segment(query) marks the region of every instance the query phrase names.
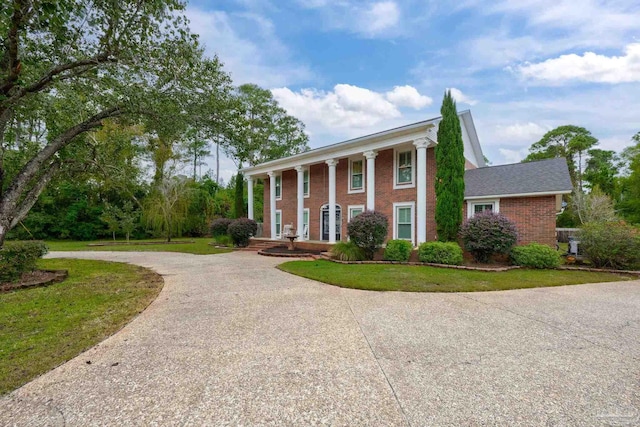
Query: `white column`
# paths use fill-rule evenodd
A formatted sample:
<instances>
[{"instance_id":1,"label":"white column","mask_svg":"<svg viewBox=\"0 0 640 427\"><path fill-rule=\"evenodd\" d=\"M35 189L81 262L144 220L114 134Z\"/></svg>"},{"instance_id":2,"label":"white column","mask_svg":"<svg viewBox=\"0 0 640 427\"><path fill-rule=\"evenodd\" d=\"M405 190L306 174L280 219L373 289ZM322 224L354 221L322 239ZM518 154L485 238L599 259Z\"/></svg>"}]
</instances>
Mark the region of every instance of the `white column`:
<instances>
[{"instance_id":1,"label":"white column","mask_svg":"<svg viewBox=\"0 0 640 427\"><path fill-rule=\"evenodd\" d=\"M248 203L248 218L250 219L254 219L254 196L253 179L251 176L247 176L247 181Z\"/></svg>"},{"instance_id":2,"label":"white column","mask_svg":"<svg viewBox=\"0 0 640 427\"><path fill-rule=\"evenodd\" d=\"M325 161L329 168L329 243L336 243L336 165L338 164L338 160L333 159Z\"/></svg>"},{"instance_id":3,"label":"white column","mask_svg":"<svg viewBox=\"0 0 640 427\"><path fill-rule=\"evenodd\" d=\"M366 168L366 172L367 178L366 187L367 191L366 195L366 210L375 210L375 159L378 153L374 151L367 151L363 153L363 154L367 161Z\"/></svg>"},{"instance_id":4,"label":"white column","mask_svg":"<svg viewBox=\"0 0 640 427\"><path fill-rule=\"evenodd\" d=\"M417 219L417 245L418 245L426 241L426 222L427 218L426 209L426 198L427 182L426 178L427 160L427 148L429 144L427 138L420 138L413 141L413 145L417 148L417 170L416 174L417 178Z\"/></svg>"},{"instance_id":5,"label":"white column","mask_svg":"<svg viewBox=\"0 0 640 427\"><path fill-rule=\"evenodd\" d=\"M275 240L276 236L276 178L276 174L273 172L267 172L270 179L270 238Z\"/></svg>"},{"instance_id":6,"label":"white column","mask_svg":"<svg viewBox=\"0 0 640 427\"><path fill-rule=\"evenodd\" d=\"M304 212L304 169L301 165L294 168L297 172L297 227L296 232L298 236L298 240L304 240L303 232L304 224L303 220Z\"/></svg>"}]
</instances>

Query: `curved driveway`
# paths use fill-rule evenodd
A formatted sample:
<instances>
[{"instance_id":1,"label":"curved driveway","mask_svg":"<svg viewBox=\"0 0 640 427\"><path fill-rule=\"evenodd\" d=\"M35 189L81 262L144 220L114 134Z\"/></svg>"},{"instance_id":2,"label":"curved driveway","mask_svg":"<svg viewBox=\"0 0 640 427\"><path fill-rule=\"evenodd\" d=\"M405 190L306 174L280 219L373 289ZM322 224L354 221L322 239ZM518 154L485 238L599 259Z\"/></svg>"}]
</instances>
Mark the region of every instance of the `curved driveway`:
<instances>
[{"instance_id":1,"label":"curved driveway","mask_svg":"<svg viewBox=\"0 0 640 427\"><path fill-rule=\"evenodd\" d=\"M129 262L154 269L165 277L165 286L155 302L123 330L87 352L0 399L0 424L29 426L46 425L349 425L391 426L398 425L640 425L640 281L499 292L454 294L382 293L343 289L292 276L273 268L280 260L244 252L207 256L159 253L94 252L90 253L54 253L56 257L87 258Z\"/></svg>"}]
</instances>

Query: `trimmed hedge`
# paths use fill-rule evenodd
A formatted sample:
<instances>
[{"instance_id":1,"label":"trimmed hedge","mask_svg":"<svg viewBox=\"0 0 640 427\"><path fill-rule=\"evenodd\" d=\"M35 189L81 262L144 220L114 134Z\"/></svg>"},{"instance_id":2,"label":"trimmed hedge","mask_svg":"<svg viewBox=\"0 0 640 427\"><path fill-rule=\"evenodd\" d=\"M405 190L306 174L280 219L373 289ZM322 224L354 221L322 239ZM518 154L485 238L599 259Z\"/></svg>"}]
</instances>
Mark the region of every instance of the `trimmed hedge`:
<instances>
[{"instance_id":1,"label":"trimmed hedge","mask_svg":"<svg viewBox=\"0 0 640 427\"><path fill-rule=\"evenodd\" d=\"M228 228L228 232L235 246L240 247L244 247L248 246L250 238L257 233L257 223L253 220L246 218L238 218L231 223Z\"/></svg>"},{"instance_id":2,"label":"trimmed hedge","mask_svg":"<svg viewBox=\"0 0 640 427\"><path fill-rule=\"evenodd\" d=\"M636 269L640 268L640 230L622 222L609 222L607 223L593 223L584 225L579 234L580 246L584 253L596 267L607 267L617 269Z\"/></svg>"},{"instance_id":3,"label":"trimmed hedge","mask_svg":"<svg viewBox=\"0 0 640 427\"><path fill-rule=\"evenodd\" d=\"M217 218L212 221L210 229L211 234L214 238L226 235L228 234L228 229L229 225L234 221L227 218Z\"/></svg>"},{"instance_id":4,"label":"trimmed hedge","mask_svg":"<svg viewBox=\"0 0 640 427\"><path fill-rule=\"evenodd\" d=\"M332 247L331 252L332 257L344 261L361 261L366 259L365 254L363 250L354 243L350 241L346 242L338 242Z\"/></svg>"},{"instance_id":5,"label":"trimmed hedge","mask_svg":"<svg viewBox=\"0 0 640 427\"><path fill-rule=\"evenodd\" d=\"M423 262L452 265L461 265L463 262L463 252L460 246L454 242L437 242L425 242L420 245L418 251L419 260Z\"/></svg>"},{"instance_id":6,"label":"trimmed hedge","mask_svg":"<svg viewBox=\"0 0 640 427\"><path fill-rule=\"evenodd\" d=\"M511 259L514 264L525 267L542 269L551 268L556 268L560 265L561 259L560 254L555 249L548 246L536 243L530 243L532 244L514 247L511 252Z\"/></svg>"},{"instance_id":7,"label":"trimmed hedge","mask_svg":"<svg viewBox=\"0 0 640 427\"><path fill-rule=\"evenodd\" d=\"M376 251L384 242L387 236L388 224L388 220L386 216L380 212L370 211L365 211L351 220L347 226L348 233L350 240L363 250L367 259L372 260Z\"/></svg>"},{"instance_id":8,"label":"trimmed hedge","mask_svg":"<svg viewBox=\"0 0 640 427\"><path fill-rule=\"evenodd\" d=\"M36 269L36 263L38 259L45 255L48 251L46 244L41 241L21 241L17 242L5 242L3 247L0 250L0 282L9 282L19 280L23 273L32 271Z\"/></svg>"},{"instance_id":9,"label":"trimmed hedge","mask_svg":"<svg viewBox=\"0 0 640 427\"><path fill-rule=\"evenodd\" d=\"M407 262L411 255L413 249L413 245L409 241L403 240L391 240L387 242L386 247L384 253L384 260L392 261L396 261Z\"/></svg>"},{"instance_id":10,"label":"trimmed hedge","mask_svg":"<svg viewBox=\"0 0 640 427\"><path fill-rule=\"evenodd\" d=\"M487 211L488 212L479 213L466 221L462 226L460 232L460 236L463 241L465 249L471 254L477 262L485 263L489 261L494 254L508 254L517 241L517 232L515 224L503 215Z\"/></svg>"}]
</instances>

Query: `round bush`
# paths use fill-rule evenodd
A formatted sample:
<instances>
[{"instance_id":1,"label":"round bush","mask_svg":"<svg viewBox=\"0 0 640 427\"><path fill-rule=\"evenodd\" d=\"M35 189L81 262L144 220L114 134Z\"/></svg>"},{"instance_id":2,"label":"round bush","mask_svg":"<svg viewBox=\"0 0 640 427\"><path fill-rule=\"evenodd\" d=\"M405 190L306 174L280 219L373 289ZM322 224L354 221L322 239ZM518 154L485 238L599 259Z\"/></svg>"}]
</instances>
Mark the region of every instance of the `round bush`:
<instances>
[{"instance_id":1,"label":"round bush","mask_svg":"<svg viewBox=\"0 0 640 427\"><path fill-rule=\"evenodd\" d=\"M40 241L18 241L14 242L5 242L0 251L0 283L5 282L17 281L24 273L36 270L36 261L47 253L48 249L45 243Z\"/></svg>"},{"instance_id":2,"label":"round bush","mask_svg":"<svg viewBox=\"0 0 640 427\"><path fill-rule=\"evenodd\" d=\"M478 262L484 263L489 261L494 254L508 254L517 241L517 231L514 223L502 215L489 211L480 213L469 219L462 226L460 232L460 236L463 241L465 248L474 258Z\"/></svg>"},{"instance_id":3,"label":"round bush","mask_svg":"<svg viewBox=\"0 0 640 427\"><path fill-rule=\"evenodd\" d=\"M386 216L381 213L373 211L366 211L351 220L347 226L348 233L351 240L353 242L365 252L366 259L372 260L376 251L384 242L387 236L388 222Z\"/></svg>"},{"instance_id":4,"label":"round bush","mask_svg":"<svg viewBox=\"0 0 640 427\"><path fill-rule=\"evenodd\" d=\"M226 235L228 234L228 229L229 225L234 221L227 218L217 218L212 221L210 229L211 234L214 238Z\"/></svg>"},{"instance_id":5,"label":"round bush","mask_svg":"<svg viewBox=\"0 0 640 427\"><path fill-rule=\"evenodd\" d=\"M595 267L607 267L617 269L633 269L640 268L640 230L621 222L610 222L606 223L593 223L584 225L579 234L580 246L585 255L588 257Z\"/></svg>"},{"instance_id":6,"label":"round bush","mask_svg":"<svg viewBox=\"0 0 640 427\"><path fill-rule=\"evenodd\" d=\"M463 261L463 251L457 243L453 242L437 242L425 242L420 245L418 251L419 260L423 262L452 265L460 265Z\"/></svg>"},{"instance_id":7,"label":"round bush","mask_svg":"<svg viewBox=\"0 0 640 427\"><path fill-rule=\"evenodd\" d=\"M365 255L363 250L353 243L354 242L348 241L350 242L338 242L332 247L331 252L332 256L337 259L344 261L361 261L365 259Z\"/></svg>"},{"instance_id":8,"label":"round bush","mask_svg":"<svg viewBox=\"0 0 640 427\"><path fill-rule=\"evenodd\" d=\"M387 242L386 247L384 253L384 260L392 261L396 261L407 262L411 255L413 249L413 245L409 241L403 240L391 240Z\"/></svg>"},{"instance_id":9,"label":"round bush","mask_svg":"<svg viewBox=\"0 0 640 427\"><path fill-rule=\"evenodd\" d=\"M235 220L230 224L228 228L228 232L232 239L234 244L238 247L244 247L248 246L250 238L256 234L257 230L257 223L253 220L246 218L240 218Z\"/></svg>"},{"instance_id":10,"label":"round bush","mask_svg":"<svg viewBox=\"0 0 640 427\"><path fill-rule=\"evenodd\" d=\"M530 243L532 244L514 247L511 252L511 259L514 264L525 267L542 269L549 268L557 268L560 264L560 255L555 249L548 246L535 243Z\"/></svg>"}]
</instances>

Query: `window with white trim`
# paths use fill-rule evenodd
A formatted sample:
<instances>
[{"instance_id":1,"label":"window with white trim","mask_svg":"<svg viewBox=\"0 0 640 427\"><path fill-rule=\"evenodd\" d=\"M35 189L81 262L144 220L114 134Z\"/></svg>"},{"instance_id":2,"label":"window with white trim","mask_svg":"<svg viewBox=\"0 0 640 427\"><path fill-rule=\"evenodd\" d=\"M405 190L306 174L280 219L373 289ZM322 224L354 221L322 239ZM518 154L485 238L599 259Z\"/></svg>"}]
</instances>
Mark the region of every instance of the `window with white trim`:
<instances>
[{"instance_id":1,"label":"window with white trim","mask_svg":"<svg viewBox=\"0 0 640 427\"><path fill-rule=\"evenodd\" d=\"M280 210L276 210L275 213L276 230L276 234L275 239L280 239L282 235L282 211Z\"/></svg>"},{"instance_id":2,"label":"window with white trim","mask_svg":"<svg viewBox=\"0 0 640 427\"><path fill-rule=\"evenodd\" d=\"M351 160L349 164L349 192L357 192L364 191L364 162L361 158L360 160Z\"/></svg>"},{"instance_id":3,"label":"window with white trim","mask_svg":"<svg viewBox=\"0 0 640 427\"><path fill-rule=\"evenodd\" d=\"M348 219L349 221L364 212L364 205L352 205L348 206Z\"/></svg>"},{"instance_id":4,"label":"window with white trim","mask_svg":"<svg viewBox=\"0 0 640 427\"><path fill-rule=\"evenodd\" d=\"M398 239L407 240L413 242L414 240L414 213L415 203L394 203L394 239Z\"/></svg>"},{"instance_id":5,"label":"window with white trim","mask_svg":"<svg viewBox=\"0 0 640 427\"><path fill-rule=\"evenodd\" d=\"M308 208L305 208L303 212L303 227L302 236L304 240L309 240L309 212L310 212Z\"/></svg>"},{"instance_id":6,"label":"window with white trim","mask_svg":"<svg viewBox=\"0 0 640 427\"><path fill-rule=\"evenodd\" d=\"M303 191L304 197L309 197L310 180L310 176L309 169L305 169L303 175Z\"/></svg>"},{"instance_id":7,"label":"window with white trim","mask_svg":"<svg viewBox=\"0 0 640 427\"><path fill-rule=\"evenodd\" d=\"M280 175L276 175L275 180L275 195L277 200L281 200L282 198L282 176Z\"/></svg>"},{"instance_id":8,"label":"window with white trim","mask_svg":"<svg viewBox=\"0 0 640 427\"><path fill-rule=\"evenodd\" d=\"M488 200L467 200L467 218L470 218L477 214L488 211L496 213L500 212L499 199L492 199Z\"/></svg>"},{"instance_id":9,"label":"window with white trim","mask_svg":"<svg viewBox=\"0 0 640 427\"><path fill-rule=\"evenodd\" d=\"M415 157L413 149L400 149L394 151L394 187L396 188L411 187L415 185L414 181L415 171Z\"/></svg>"}]
</instances>

